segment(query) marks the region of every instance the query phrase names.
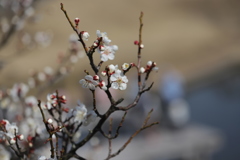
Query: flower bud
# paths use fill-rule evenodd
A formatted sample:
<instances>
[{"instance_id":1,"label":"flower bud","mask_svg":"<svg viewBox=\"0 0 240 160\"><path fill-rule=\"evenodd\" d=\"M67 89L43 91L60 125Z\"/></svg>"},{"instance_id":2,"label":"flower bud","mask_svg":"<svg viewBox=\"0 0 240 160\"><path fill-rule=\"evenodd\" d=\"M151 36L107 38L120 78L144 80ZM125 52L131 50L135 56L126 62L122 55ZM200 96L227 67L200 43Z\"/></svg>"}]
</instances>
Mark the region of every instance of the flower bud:
<instances>
[{"instance_id":1,"label":"flower bud","mask_svg":"<svg viewBox=\"0 0 240 160\"><path fill-rule=\"evenodd\" d=\"M50 118L46 121L50 124L54 123L52 122L54 121Z\"/></svg>"},{"instance_id":2,"label":"flower bud","mask_svg":"<svg viewBox=\"0 0 240 160\"><path fill-rule=\"evenodd\" d=\"M105 49L105 47L101 45L100 47L99 45L99 50L102 51L106 50Z\"/></svg>"},{"instance_id":3,"label":"flower bud","mask_svg":"<svg viewBox=\"0 0 240 160\"><path fill-rule=\"evenodd\" d=\"M75 18L74 23L75 21L76 26L79 24L80 20L79 18Z\"/></svg>"},{"instance_id":4,"label":"flower bud","mask_svg":"<svg viewBox=\"0 0 240 160\"><path fill-rule=\"evenodd\" d=\"M21 140L25 139L24 138L24 135L20 134L22 135L18 135L18 139Z\"/></svg>"},{"instance_id":5,"label":"flower bud","mask_svg":"<svg viewBox=\"0 0 240 160\"><path fill-rule=\"evenodd\" d=\"M16 142L15 138L11 138L10 140L10 144L15 144Z\"/></svg>"},{"instance_id":6,"label":"flower bud","mask_svg":"<svg viewBox=\"0 0 240 160\"><path fill-rule=\"evenodd\" d=\"M102 76L106 76L106 71L103 71L101 72Z\"/></svg>"},{"instance_id":7,"label":"flower bud","mask_svg":"<svg viewBox=\"0 0 240 160\"><path fill-rule=\"evenodd\" d=\"M99 80L99 76L98 75L94 75L96 76L93 76L93 80Z\"/></svg>"},{"instance_id":8,"label":"flower bud","mask_svg":"<svg viewBox=\"0 0 240 160\"><path fill-rule=\"evenodd\" d=\"M82 32L81 32L83 40L88 41L88 39L90 36L88 32L84 31Z\"/></svg>"},{"instance_id":9,"label":"flower bud","mask_svg":"<svg viewBox=\"0 0 240 160\"><path fill-rule=\"evenodd\" d=\"M134 43L136 45L140 44L139 43L139 41L135 40Z\"/></svg>"},{"instance_id":10,"label":"flower bud","mask_svg":"<svg viewBox=\"0 0 240 160\"><path fill-rule=\"evenodd\" d=\"M152 61L148 61L147 63L147 67L151 67L153 63Z\"/></svg>"},{"instance_id":11,"label":"flower bud","mask_svg":"<svg viewBox=\"0 0 240 160\"><path fill-rule=\"evenodd\" d=\"M144 47L143 43L142 45L141 43L140 48L143 49Z\"/></svg>"},{"instance_id":12,"label":"flower bud","mask_svg":"<svg viewBox=\"0 0 240 160\"><path fill-rule=\"evenodd\" d=\"M143 67L141 67L139 72L142 73L146 72L145 71L145 68Z\"/></svg>"}]
</instances>

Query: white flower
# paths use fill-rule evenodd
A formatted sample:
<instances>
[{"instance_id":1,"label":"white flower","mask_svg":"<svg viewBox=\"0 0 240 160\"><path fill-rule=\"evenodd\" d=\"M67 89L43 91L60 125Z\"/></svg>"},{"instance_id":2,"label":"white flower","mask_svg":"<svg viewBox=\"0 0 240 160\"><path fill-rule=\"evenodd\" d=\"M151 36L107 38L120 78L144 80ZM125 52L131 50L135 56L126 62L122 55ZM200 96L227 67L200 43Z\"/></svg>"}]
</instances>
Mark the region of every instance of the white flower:
<instances>
[{"instance_id":1,"label":"white flower","mask_svg":"<svg viewBox=\"0 0 240 160\"><path fill-rule=\"evenodd\" d=\"M83 85L81 86L84 88L88 88L92 90L95 90L96 85L98 85L98 82L92 79L94 78L90 75L86 75L85 78L86 79L82 79L78 82Z\"/></svg>"},{"instance_id":2,"label":"white flower","mask_svg":"<svg viewBox=\"0 0 240 160\"><path fill-rule=\"evenodd\" d=\"M28 91L29 91L29 88L26 84L22 83L18 83L20 84L14 84L13 88L10 90L10 94L13 99L15 102L19 101L19 98L21 98L25 97Z\"/></svg>"},{"instance_id":3,"label":"white flower","mask_svg":"<svg viewBox=\"0 0 240 160\"><path fill-rule=\"evenodd\" d=\"M44 69L45 74L50 75L52 75L54 72L52 68L48 66L47 65Z\"/></svg>"},{"instance_id":4,"label":"white flower","mask_svg":"<svg viewBox=\"0 0 240 160\"><path fill-rule=\"evenodd\" d=\"M74 120L74 122L78 122L79 123L83 122L86 118L87 114L87 110L84 104L80 103L82 104L77 104L80 105L76 107L73 112Z\"/></svg>"},{"instance_id":5,"label":"white flower","mask_svg":"<svg viewBox=\"0 0 240 160\"><path fill-rule=\"evenodd\" d=\"M117 89L124 90L127 88L127 84L125 84L129 81L128 80L126 76L122 74L121 70L116 70L114 74L112 75L111 75L110 79L112 82L111 86L113 89Z\"/></svg>"},{"instance_id":6,"label":"white flower","mask_svg":"<svg viewBox=\"0 0 240 160\"><path fill-rule=\"evenodd\" d=\"M102 48L97 51L99 51L101 55L100 57L102 61L106 62L108 60L113 60L115 57L115 53L118 49L119 48L115 45L111 45L113 46L108 46L100 47Z\"/></svg>"},{"instance_id":7,"label":"white flower","mask_svg":"<svg viewBox=\"0 0 240 160\"><path fill-rule=\"evenodd\" d=\"M111 63L108 67L108 74L112 74L118 69L118 65L115 65L115 66L112 64Z\"/></svg>"},{"instance_id":8,"label":"white flower","mask_svg":"<svg viewBox=\"0 0 240 160\"><path fill-rule=\"evenodd\" d=\"M46 79L46 74L42 72L39 72L38 75L38 80L41 81L45 81Z\"/></svg>"},{"instance_id":9,"label":"white flower","mask_svg":"<svg viewBox=\"0 0 240 160\"><path fill-rule=\"evenodd\" d=\"M107 37L107 33L105 32L101 32L98 30L97 29L96 33L99 38L102 37L102 42L106 45L110 45L108 44L112 41Z\"/></svg>"},{"instance_id":10,"label":"white flower","mask_svg":"<svg viewBox=\"0 0 240 160\"><path fill-rule=\"evenodd\" d=\"M90 36L88 32L84 31L82 33L82 39L86 41L88 41L88 39Z\"/></svg>"},{"instance_id":11,"label":"white flower","mask_svg":"<svg viewBox=\"0 0 240 160\"><path fill-rule=\"evenodd\" d=\"M72 43L77 43L78 41L78 36L75 34L71 34L69 37L69 42Z\"/></svg>"},{"instance_id":12,"label":"white flower","mask_svg":"<svg viewBox=\"0 0 240 160\"><path fill-rule=\"evenodd\" d=\"M25 98L25 103L29 106L34 107L32 106L37 106L38 102L36 98L36 97L33 96L29 96Z\"/></svg>"},{"instance_id":13,"label":"white flower","mask_svg":"<svg viewBox=\"0 0 240 160\"><path fill-rule=\"evenodd\" d=\"M147 64L148 67L151 67L153 63L152 61L148 61Z\"/></svg>"},{"instance_id":14,"label":"white flower","mask_svg":"<svg viewBox=\"0 0 240 160\"><path fill-rule=\"evenodd\" d=\"M122 66L122 69L125 70L129 69L130 65L128 63L124 63Z\"/></svg>"},{"instance_id":15,"label":"white flower","mask_svg":"<svg viewBox=\"0 0 240 160\"><path fill-rule=\"evenodd\" d=\"M57 100L56 93L52 93L54 94L48 94L47 97L47 104L46 105L47 109L51 109L52 107L56 107L57 103Z\"/></svg>"},{"instance_id":16,"label":"white flower","mask_svg":"<svg viewBox=\"0 0 240 160\"><path fill-rule=\"evenodd\" d=\"M152 70L154 71L158 71L160 69L157 67L153 67Z\"/></svg>"},{"instance_id":17,"label":"white flower","mask_svg":"<svg viewBox=\"0 0 240 160\"><path fill-rule=\"evenodd\" d=\"M86 126L90 124L90 123L95 121L97 117L97 115L93 110L91 111L87 114L87 118L84 122L84 126Z\"/></svg>"},{"instance_id":18,"label":"white flower","mask_svg":"<svg viewBox=\"0 0 240 160\"><path fill-rule=\"evenodd\" d=\"M18 126L17 128L16 124L12 123L14 124L9 123L9 121L4 119L5 120L2 120L0 121L1 125L5 127L6 131L0 133L4 134L11 139L14 139L15 137L15 132L17 135L18 131Z\"/></svg>"},{"instance_id":19,"label":"white flower","mask_svg":"<svg viewBox=\"0 0 240 160\"><path fill-rule=\"evenodd\" d=\"M76 142L78 142L80 140L81 134L80 130L78 130L78 131L74 133L73 137L73 141Z\"/></svg>"},{"instance_id":20,"label":"white flower","mask_svg":"<svg viewBox=\"0 0 240 160\"><path fill-rule=\"evenodd\" d=\"M44 156L41 156L37 159L40 160L46 160L48 159Z\"/></svg>"}]
</instances>

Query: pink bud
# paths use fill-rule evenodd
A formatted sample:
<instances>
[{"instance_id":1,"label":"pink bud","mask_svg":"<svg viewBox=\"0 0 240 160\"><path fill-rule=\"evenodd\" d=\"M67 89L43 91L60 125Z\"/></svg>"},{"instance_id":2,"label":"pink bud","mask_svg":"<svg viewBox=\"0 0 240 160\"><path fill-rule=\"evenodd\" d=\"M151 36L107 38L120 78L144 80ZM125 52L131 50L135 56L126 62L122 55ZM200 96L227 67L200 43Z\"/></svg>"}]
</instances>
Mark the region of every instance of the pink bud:
<instances>
[{"instance_id":1,"label":"pink bud","mask_svg":"<svg viewBox=\"0 0 240 160\"><path fill-rule=\"evenodd\" d=\"M76 25L78 25L80 21L80 19L79 18L75 18L75 20L74 21Z\"/></svg>"},{"instance_id":2,"label":"pink bud","mask_svg":"<svg viewBox=\"0 0 240 160\"><path fill-rule=\"evenodd\" d=\"M19 140L23 140L24 139L24 135L20 134L22 135L18 135L17 137Z\"/></svg>"},{"instance_id":3,"label":"pink bud","mask_svg":"<svg viewBox=\"0 0 240 160\"><path fill-rule=\"evenodd\" d=\"M136 45L140 44L139 43L139 41L135 40L134 43Z\"/></svg>"},{"instance_id":4,"label":"pink bud","mask_svg":"<svg viewBox=\"0 0 240 160\"><path fill-rule=\"evenodd\" d=\"M98 75L94 75L96 76L93 76L93 80L99 80L99 76Z\"/></svg>"},{"instance_id":5,"label":"pink bud","mask_svg":"<svg viewBox=\"0 0 240 160\"><path fill-rule=\"evenodd\" d=\"M15 138L11 138L10 140L10 144L15 144L16 143L16 139Z\"/></svg>"}]
</instances>

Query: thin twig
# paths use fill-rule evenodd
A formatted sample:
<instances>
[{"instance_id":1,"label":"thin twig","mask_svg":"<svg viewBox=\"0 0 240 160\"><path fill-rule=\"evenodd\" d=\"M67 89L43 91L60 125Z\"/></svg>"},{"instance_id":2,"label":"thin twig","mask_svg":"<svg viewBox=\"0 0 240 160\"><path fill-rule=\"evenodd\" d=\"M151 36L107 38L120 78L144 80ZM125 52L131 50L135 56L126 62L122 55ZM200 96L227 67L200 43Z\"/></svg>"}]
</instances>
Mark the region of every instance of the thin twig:
<instances>
[{"instance_id":1,"label":"thin twig","mask_svg":"<svg viewBox=\"0 0 240 160\"><path fill-rule=\"evenodd\" d=\"M53 134L51 131L51 130L48 125L47 120L46 122L45 116L41 107L41 102L42 101L38 100L38 106L40 110L43 120L43 121L45 125L45 127L49 135L48 141L49 140L50 141L50 145L51 149L50 148L51 154L51 158L54 158L54 147L52 138Z\"/></svg>"},{"instance_id":2,"label":"thin twig","mask_svg":"<svg viewBox=\"0 0 240 160\"><path fill-rule=\"evenodd\" d=\"M97 116L101 118L102 116L98 111L96 107L96 103L95 90L92 90L93 100L93 109Z\"/></svg>"},{"instance_id":3,"label":"thin twig","mask_svg":"<svg viewBox=\"0 0 240 160\"><path fill-rule=\"evenodd\" d=\"M143 16L143 12L141 12L139 19L140 23L139 32L139 37L138 52L138 62L137 66L138 70L138 89L141 90L141 82L142 84L141 77L140 69L141 65L141 52L142 46L141 48L142 40L142 30L143 24L142 20Z\"/></svg>"},{"instance_id":4,"label":"thin twig","mask_svg":"<svg viewBox=\"0 0 240 160\"><path fill-rule=\"evenodd\" d=\"M130 143L135 136L139 134L139 133L145 129L146 129L154 125L159 124L159 122L155 122L148 125L147 124L148 121L151 116L151 114L153 110L153 108L148 114L144 121L143 126L134 133L132 135L123 145L120 149L113 154L112 154L105 159L106 160L108 160L116 156L122 152Z\"/></svg>"},{"instance_id":5,"label":"thin twig","mask_svg":"<svg viewBox=\"0 0 240 160\"><path fill-rule=\"evenodd\" d=\"M112 142L111 138L112 130L112 118L110 118L109 123L109 131L108 136L109 136L108 140L109 144L109 149L108 156L110 156L112 152Z\"/></svg>"}]
</instances>

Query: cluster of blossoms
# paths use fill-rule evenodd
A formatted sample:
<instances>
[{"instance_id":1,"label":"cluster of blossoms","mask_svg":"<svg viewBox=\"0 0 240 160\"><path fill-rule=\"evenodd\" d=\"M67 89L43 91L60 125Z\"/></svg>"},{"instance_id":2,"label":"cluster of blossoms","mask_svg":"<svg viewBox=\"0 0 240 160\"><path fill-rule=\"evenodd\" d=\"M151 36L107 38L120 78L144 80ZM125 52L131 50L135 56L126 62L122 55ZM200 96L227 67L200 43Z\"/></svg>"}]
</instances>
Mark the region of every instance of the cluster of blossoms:
<instances>
[{"instance_id":1,"label":"cluster of blossoms","mask_svg":"<svg viewBox=\"0 0 240 160\"><path fill-rule=\"evenodd\" d=\"M81 86L84 88L88 88L91 90L95 90L96 87L98 87L104 90L106 90L110 87L112 87L114 89L125 90L127 87L128 79L126 75L125 74L126 71L131 68L131 65L127 64L129 63L124 63L122 66L122 70L118 69L118 65L114 65L112 64L107 66L105 70L101 72L102 77L103 76L107 76L108 78L108 82L107 86L106 83L104 80L100 80L99 76L97 75L93 76L89 75L86 75L85 78L80 80L79 83L83 85Z\"/></svg>"},{"instance_id":2,"label":"cluster of blossoms","mask_svg":"<svg viewBox=\"0 0 240 160\"><path fill-rule=\"evenodd\" d=\"M62 73L66 73L69 68L65 67L65 69L59 68L55 73L50 67L46 67L43 72L33 72L28 85L21 83L16 84L6 94L0 91L0 104L3 110L5 111L2 106L3 99L6 99L7 95L17 104L23 108L19 109L20 112L13 115L10 121L14 120L18 123L10 123L6 118L6 114L0 121L0 142L4 142L0 146L0 155L4 153L4 148L1 152L1 147L8 144L17 156L9 156L8 152L5 154L8 159L17 157L19 159L36 159L36 154L39 160L66 160L74 158L85 160L76 151L87 143L94 139L94 135L98 133L109 140L109 152L107 160L117 155L130 143L131 139L141 131L158 123L157 122L149 124L148 123L152 109L146 118L142 127L134 133L126 143L116 153L111 153L112 149L111 140L118 137L120 128L121 128L129 109L135 107L143 93L151 89L152 85L146 87L146 81L150 72L157 69L155 62L149 61L145 67L140 67L140 57L137 64L131 63L125 63L121 66L110 64L100 71L101 67L106 61L114 59L118 46L110 44L111 40L108 37L106 32L96 31L97 36L91 47L86 47L85 41L88 41L90 36L88 32L84 31L79 31L78 27L80 22L79 18L74 18L75 26L70 20L61 3L61 9L65 14L73 29L77 34L77 38L73 36L70 37L70 56L59 56L60 68L65 60L76 63L79 57L79 51L78 42L82 43L85 52L90 62L91 67L94 72L94 77L85 71L87 75L79 81L83 88L88 88L92 93L92 109L79 102L75 108L67 106L67 99L65 95L60 95L57 91L47 95L45 103L33 96L26 96L30 88L36 88L40 82L47 82L52 85ZM119 105L125 99L121 98L117 100L112 94L110 88L117 90L126 90L128 82L127 73L131 68L136 68L138 72L138 92L133 102L126 106ZM96 96L94 91L97 88L104 90L109 100L110 105L107 111L98 110L98 105L96 102ZM114 135L112 135L112 119L110 116L116 111L126 112L123 115ZM35 151L48 143L50 146L50 156L44 156L46 153L41 153L39 157ZM100 62L97 66L93 60L93 53L96 51L100 53ZM106 134L103 127L109 119L109 127L108 134ZM84 132L84 137L81 136L82 126L86 127L89 132ZM142 73L146 73L146 77L143 82L140 77ZM139 44L139 50L143 49L143 44ZM38 110L38 114L36 114L36 107ZM22 1L27 3L27 0ZM96 124L92 122L97 121ZM5 104L7 107L9 104Z\"/></svg>"},{"instance_id":3,"label":"cluster of blossoms","mask_svg":"<svg viewBox=\"0 0 240 160\"><path fill-rule=\"evenodd\" d=\"M152 71L158 71L158 67L156 67L156 62L148 61L146 67L141 67L140 69L140 73L146 73Z\"/></svg>"},{"instance_id":4,"label":"cluster of blossoms","mask_svg":"<svg viewBox=\"0 0 240 160\"><path fill-rule=\"evenodd\" d=\"M19 140L23 140L24 138L25 137L21 134L18 135L17 132L18 134L18 128L15 123L11 124L8 120L1 120L0 123L0 125L2 129L2 131L0 131L1 136L1 140L7 140L7 142L9 142L11 144L15 144L17 139Z\"/></svg>"}]
</instances>

